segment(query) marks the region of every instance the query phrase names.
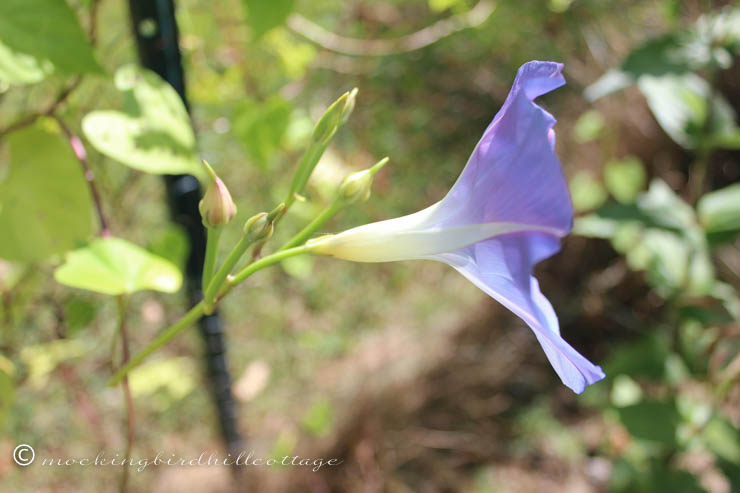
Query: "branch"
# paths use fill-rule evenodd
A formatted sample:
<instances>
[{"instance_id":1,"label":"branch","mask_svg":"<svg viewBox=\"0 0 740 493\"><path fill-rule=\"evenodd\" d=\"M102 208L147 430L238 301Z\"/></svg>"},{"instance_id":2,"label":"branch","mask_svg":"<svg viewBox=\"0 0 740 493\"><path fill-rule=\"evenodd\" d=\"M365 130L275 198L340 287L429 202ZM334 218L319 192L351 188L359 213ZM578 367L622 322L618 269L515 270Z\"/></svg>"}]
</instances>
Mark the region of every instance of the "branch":
<instances>
[{"instance_id":1,"label":"branch","mask_svg":"<svg viewBox=\"0 0 740 493\"><path fill-rule=\"evenodd\" d=\"M317 44L328 50L341 54L359 56L383 56L410 52L421 49L457 32L469 28L479 26L489 18L496 7L491 0L480 0L472 9L464 13L455 15L435 23L414 33L392 40L366 40L344 37L329 31L303 16L296 13L290 15L287 20L287 25L292 31Z\"/></svg>"},{"instance_id":2,"label":"branch","mask_svg":"<svg viewBox=\"0 0 740 493\"><path fill-rule=\"evenodd\" d=\"M103 211L101 198L94 179L94 174L87 161L87 156L85 148L80 138L73 134L63 121L59 117L53 116L61 128L63 132L67 137L70 145L83 170L84 176L90 190L93 200L100 227L100 236L105 237L110 235L107 221Z\"/></svg>"},{"instance_id":3,"label":"branch","mask_svg":"<svg viewBox=\"0 0 740 493\"><path fill-rule=\"evenodd\" d=\"M19 120L0 130L0 137L33 124L37 119L43 116L53 116L54 114L61 104L63 104L70 95L79 85L82 79L78 76L64 89L60 92L52 103L44 110L30 114Z\"/></svg>"}]
</instances>

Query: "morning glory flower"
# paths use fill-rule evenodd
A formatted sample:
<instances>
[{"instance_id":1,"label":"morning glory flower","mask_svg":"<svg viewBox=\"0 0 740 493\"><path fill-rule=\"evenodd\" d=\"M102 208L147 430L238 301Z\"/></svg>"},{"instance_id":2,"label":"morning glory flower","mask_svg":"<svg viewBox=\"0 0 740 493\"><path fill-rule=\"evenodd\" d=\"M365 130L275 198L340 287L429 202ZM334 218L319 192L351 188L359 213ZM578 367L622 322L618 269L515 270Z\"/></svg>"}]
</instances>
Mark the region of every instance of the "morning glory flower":
<instances>
[{"instance_id":1,"label":"morning glory flower","mask_svg":"<svg viewBox=\"0 0 740 493\"><path fill-rule=\"evenodd\" d=\"M580 354L561 337L557 317L550 303L541 292L532 271L534 265L560 251L560 239L569 233L573 220L573 210L567 186L554 150L555 135L552 129L556 119L532 100L565 84L562 74L563 65L555 62L531 61L520 68L506 101L482 136L456 183L442 200L414 214L360 226L335 235L327 235L307 242L312 252L358 262L381 262L412 259L431 259L449 264L482 290L512 311L530 326L552 365L564 384L577 393L605 376L601 369Z\"/></svg>"}]
</instances>

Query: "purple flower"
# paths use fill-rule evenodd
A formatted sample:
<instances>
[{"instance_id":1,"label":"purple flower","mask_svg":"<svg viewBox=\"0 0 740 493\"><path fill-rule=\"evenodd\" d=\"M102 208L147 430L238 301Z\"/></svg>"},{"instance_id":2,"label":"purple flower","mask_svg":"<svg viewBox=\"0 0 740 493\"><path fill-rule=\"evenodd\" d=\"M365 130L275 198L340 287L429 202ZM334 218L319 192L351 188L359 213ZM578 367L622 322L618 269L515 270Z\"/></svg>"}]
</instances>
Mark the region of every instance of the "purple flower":
<instances>
[{"instance_id":1,"label":"purple flower","mask_svg":"<svg viewBox=\"0 0 740 493\"><path fill-rule=\"evenodd\" d=\"M411 259L430 259L444 262L452 266L477 286L517 315L531 327L553 367L565 385L577 393L605 376L601 369L587 360L561 337L557 317L550 303L541 292L531 270L535 264L559 251L561 238L569 233L573 219L572 205L558 159L554 152L555 135L552 129L556 119L532 100L565 84L560 63L533 61L523 65L503 106L484 133L457 182L441 201L415 214L365 225L337 234L318 238L308 243L313 252L361 262L378 262Z\"/></svg>"}]
</instances>

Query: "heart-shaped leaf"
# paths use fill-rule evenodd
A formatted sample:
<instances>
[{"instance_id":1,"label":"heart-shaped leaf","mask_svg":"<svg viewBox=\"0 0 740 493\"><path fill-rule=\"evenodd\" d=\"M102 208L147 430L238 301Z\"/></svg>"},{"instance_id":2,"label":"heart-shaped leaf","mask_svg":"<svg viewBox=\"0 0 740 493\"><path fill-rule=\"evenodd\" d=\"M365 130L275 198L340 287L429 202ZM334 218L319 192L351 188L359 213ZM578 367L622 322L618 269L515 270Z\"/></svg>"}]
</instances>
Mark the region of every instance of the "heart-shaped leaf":
<instances>
[{"instance_id":1,"label":"heart-shaped leaf","mask_svg":"<svg viewBox=\"0 0 740 493\"><path fill-rule=\"evenodd\" d=\"M65 263L56 269L54 276L58 282L70 286L110 295L130 294L141 290L153 290L171 293L178 290L182 282L182 275L178 268L172 263L120 238L110 237L96 239L84 247L68 253Z\"/></svg>"},{"instance_id":2,"label":"heart-shaped leaf","mask_svg":"<svg viewBox=\"0 0 740 493\"><path fill-rule=\"evenodd\" d=\"M103 73L103 69L96 59L91 46L75 14L66 1L54 0L1 0L0 5L0 44L5 45L0 50L0 80L12 83L36 82L50 71L46 68L40 68L47 63L52 64L55 70L63 74L96 73ZM17 70L19 61L25 67L20 76ZM33 58L33 62L29 61L28 57ZM7 69L14 66L13 70Z\"/></svg>"},{"instance_id":3,"label":"heart-shaped leaf","mask_svg":"<svg viewBox=\"0 0 740 493\"><path fill-rule=\"evenodd\" d=\"M38 261L54 254L61 253L87 241L91 233L92 206L89 191L79 164L70 147L61 135L52 132L54 123L44 120L33 126L12 133L8 138L10 150L10 168L7 180L0 184L0 258L30 262Z\"/></svg>"},{"instance_id":4,"label":"heart-shaped leaf","mask_svg":"<svg viewBox=\"0 0 740 493\"><path fill-rule=\"evenodd\" d=\"M115 76L116 87L125 94L125 111L93 111L83 119L82 128L87 138L98 151L130 167L146 172L157 174L192 174L203 179L203 170L198 160L195 143L195 138L187 111L174 88L155 74L130 64L118 70Z\"/></svg>"}]
</instances>

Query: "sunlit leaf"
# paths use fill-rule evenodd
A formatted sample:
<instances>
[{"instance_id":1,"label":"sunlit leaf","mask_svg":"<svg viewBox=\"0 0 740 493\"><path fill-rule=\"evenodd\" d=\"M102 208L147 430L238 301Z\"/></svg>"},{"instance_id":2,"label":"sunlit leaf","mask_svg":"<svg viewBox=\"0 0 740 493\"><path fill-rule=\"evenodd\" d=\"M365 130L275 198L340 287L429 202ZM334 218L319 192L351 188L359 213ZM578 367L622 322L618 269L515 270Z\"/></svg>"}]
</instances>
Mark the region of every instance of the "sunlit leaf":
<instances>
[{"instance_id":1,"label":"sunlit leaf","mask_svg":"<svg viewBox=\"0 0 740 493\"><path fill-rule=\"evenodd\" d=\"M33 389L39 389L45 386L48 381L50 373L61 363L80 357L88 353L91 349L89 344L79 339L62 339L46 343L24 346L20 352L20 358L25 363L28 373L28 381Z\"/></svg>"},{"instance_id":2,"label":"sunlit leaf","mask_svg":"<svg viewBox=\"0 0 740 493\"><path fill-rule=\"evenodd\" d=\"M668 135L677 143L686 148L696 148L703 145L722 145L724 140L731 142L729 137L738 133L734 112L728 102L720 94L714 94L712 98L713 107L710 115L708 102L710 89L708 83L693 73L679 75L667 75L659 77L645 76L638 81L638 86L644 95L655 118ZM711 115L711 126L705 132L706 122Z\"/></svg>"},{"instance_id":3,"label":"sunlit leaf","mask_svg":"<svg viewBox=\"0 0 740 493\"><path fill-rule=\"evenodd\" d=\"M592 210L602 205L607 198L607 194L602 184L587 171L580 171L573 176L569 183L570 190L574 207L577 212Z\"/></svg>"},{"instance_id":4,"label":"sunlit leaf","mask_svg":"<svg viewBox=\"0 0 740 493\"><path fill-rule=\"evenodd\" d=\"M29 84L38 82L53 71L53 66L49 63L43 63L31 56L26 54L14 51L4 44L0 38L0 82L11 84Z\"/></svg>"},{"instance_id":5,"label":"sunlit leaf","mask_svg":"<svg viewBox=\"0 0 740 493\"><path fill-rule=\"evenodd\" d=\"M181 273L172 263L122 239L110 237L96 239L84 247L68 253L64 264L56 269L54 276L57 281L69 286L111 295L129 294L140 290L153 290L165 292L174 292L178 290L182 281Z\"/></svg>"},{"instance_id":6,"label":"sunlit leaf","mask_svg":"<svg viewBox=\"0 0 740 493\"><path fill-rule=\"evenodd\" d=\"M125 95L125 112L113 111L94 111L85 116L81 125L87 138L98 151L132 168L155 174L192 174L203 178L203 170L197 155L194 135L189 116L176 91L166 82L152 72L130 65L118 70L115 76L116 87Z\"/></svg>"},{"instance_id":7,"label":"sunlit leaf","mask_svg":"<svg viewBox=\"0 0 740 493\"><path fill-rule=\"evenodd\" d=\"M596 110L590 110L583 113L576 122L573 130L575 139L579 143L584 143L592 141L599 137L604 128L605 123L602 115Z\"/></svg>"},{"instance_id":8,"label":"sunlit leaf","mask_svg":"<svg viewBox=\"0 0 740 493\"><path fill-rule=\"evenodd\" d=\"M20 131L14 132L8 137L10 152L10 171L6 181L0 184L0 258L32 262L38 261L73 248L90 238L92 224L92 207L88 188L79 164L69 146L62 136L47 129L44 121Z\"/></svg>"},{"instance_id":9,"label":"sunlit leaf","mask_svg":"<svg viewBox=\"0 0 740 493\"><path fill-rule=\"evenodd\" d=\"M740 466L740 431L729 422L719 417L714 417L704 428L702 438L707 447L720 457L728 461Z\"/></svg>"},{"instance_id":10,"label":"sunlit leaf","mask_svg":"<svg viewBox=\"0 0 740 493\"><path fill-rule=\"evenodd\" d=\"M607 162L604 168L604 182L607 189L614 198L623 203L628 203L633 202L641 190L645 187L646 181L646 175L643 164L638 158L630 156L620 160L614 160Z\"/></svg>"},{"instance_id":11,"label":"sunlit leaf","mask_svg":"<svg viewBox=\"0 0 740 493\"><path fill-rule=\"evenodd\" d=\"M192 392L196 385L195 369L189 359L184 357L159 360L147 363L133 369L128 377L132 395L136 397L145 397L152 401L155 408L161 411L166 410L173 403L186 397Z\"/></svg>"},{"instance_id":12,"label":"sunlit leaf","mask_svg":"<svg viewBox=\"0 0 740 493\"><path fill-rule=\"evenodd\" d=\"M704 195L699 201L697 205L697 211L702 225L708 234L723 233L732 233L737 234L740 230L740 183L715 191Z\"/></svg>"},{"instance_id":13,"label":"sunlit leaf","mask_svg":"<svg viewBox=\"0 0 740 493\"><path fill-rule=\"evenodd\" d=\"M51 63L58 72L65 74L92 73L102 73L103 69L97 61L85 34L82 29L75 13L64 0L1 0L0 5L0 43L5 47L0 49L0 80L11 82L35 82L48 73L45 63ZM36 61L32 63L26 58L18 58L21 54L31 57ZM19 59L23 70L19 72Z\"/></svg>"}]
</instances>

